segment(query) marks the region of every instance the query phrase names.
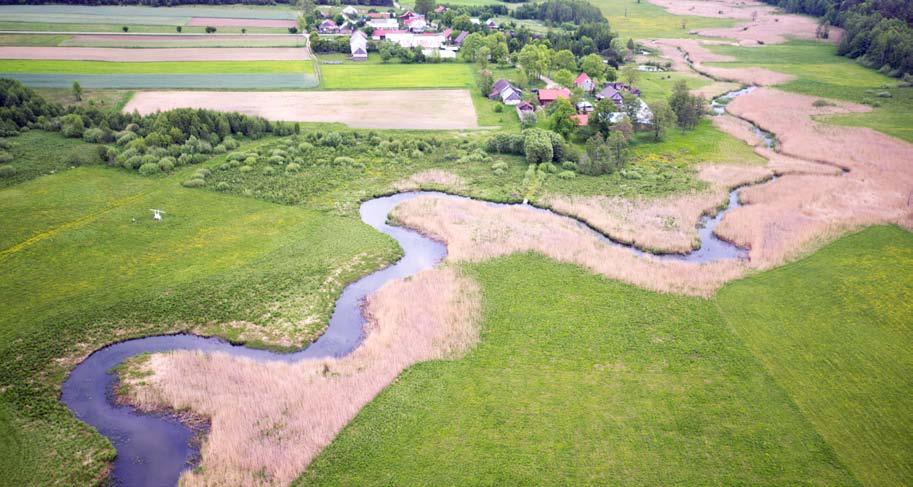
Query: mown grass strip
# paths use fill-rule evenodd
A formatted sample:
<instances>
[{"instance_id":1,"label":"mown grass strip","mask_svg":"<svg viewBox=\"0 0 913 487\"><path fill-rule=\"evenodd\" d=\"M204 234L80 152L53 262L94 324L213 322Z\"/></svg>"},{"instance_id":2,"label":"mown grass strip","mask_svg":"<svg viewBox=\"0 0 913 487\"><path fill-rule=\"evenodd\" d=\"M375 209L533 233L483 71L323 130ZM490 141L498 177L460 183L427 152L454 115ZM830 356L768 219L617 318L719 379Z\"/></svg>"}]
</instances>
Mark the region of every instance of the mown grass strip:
<instances>
[{"instance_id":1,"label":"mown grass strip","mask_svg":"<svg viewBox=\"0 0 913 487\"><path fill-rule=\"evenodd\" d=\"M361 65L355 64L321 65L322 87L328 89L386 89L409 88L446 88L473 87L474 80L470 65L459 63L446 64L369 64Z\"/></svg>"}]
</instances>

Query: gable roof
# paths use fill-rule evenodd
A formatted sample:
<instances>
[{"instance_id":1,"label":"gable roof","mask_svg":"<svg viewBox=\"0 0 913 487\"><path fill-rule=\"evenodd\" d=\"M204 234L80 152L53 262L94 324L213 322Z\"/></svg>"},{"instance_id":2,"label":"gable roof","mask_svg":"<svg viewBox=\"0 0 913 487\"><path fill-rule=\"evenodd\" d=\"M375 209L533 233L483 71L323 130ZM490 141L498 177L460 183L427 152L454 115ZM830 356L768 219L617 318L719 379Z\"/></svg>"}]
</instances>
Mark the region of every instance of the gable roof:
<instances>
[{"instance_id":1,"label":"gable roof","mask_svg":"<svg viewBox=\"0 0 913 487\"><path fill-rule=\"evenodd\" d=\"M585 72L581 72L574 82L574 84L578 86L588 81L592 82L591 78Z\"/></svg>"},{"instance_id":2,"label":"gable roof","mask_svg":"<svg viewBox=\"0 0 913 487\"><path fill-rule=\"evenodd\" d=\"M469 34L469 32L467 31L461 31L454 41L454 43L458 45L462 44L462 43Z\"/></svg>"},{"instance_id":3,"label":"gable roof","mask_svg":"<svg viewBox=\"0 0 913 487\"><path fill-rule=\"evenodd\" d=\"M606 86L597 94L597 98L609 98L615 100L622 100L622 94L611 84Z\"/></svg>"},{"instance_id":4,"label":"gable roof","mask_svg":"<svg viewBox=\"0 0 913 487\"><path fill-rule=\"evenodd\" d=\"M574 120L577 126L586 126L588 125L588 121L589 115L585 114L578 114L570 117L573 121Z\"/></svg>"},{"instance_id":5,"label":"gable roof","mask_svg":"<svg viewBox=\"0 0 913 487\"><path fill-rule=\"evenodd\" d=\"M524 111L534 111L535 109L534 105L528 102L524 101L517 105L517 110Z\"/></svg>"},{"instance_id":6,"label":"gable roof","mask_svg":"<svg viewBox=\"0 0 913 487\"><path fill-rule=\"evenodd\" d=\"M555 89L540 89L538 94L540 101L547 102L555 101L560 98L566 99L570 99L570 91L565 88L557 88Z\"/></svg>"},{"instance_id":7,"label":"gable roof","mask_svg":"<svg viewBox=\"0 0 913 487\"><path fill-rule=\"evenodd\" d=\"M501 92L504 88L510 86L510 82L505 79L500 79L495 82L492 86L491 94L497 94Z\"/></svg>"}]
</instances>

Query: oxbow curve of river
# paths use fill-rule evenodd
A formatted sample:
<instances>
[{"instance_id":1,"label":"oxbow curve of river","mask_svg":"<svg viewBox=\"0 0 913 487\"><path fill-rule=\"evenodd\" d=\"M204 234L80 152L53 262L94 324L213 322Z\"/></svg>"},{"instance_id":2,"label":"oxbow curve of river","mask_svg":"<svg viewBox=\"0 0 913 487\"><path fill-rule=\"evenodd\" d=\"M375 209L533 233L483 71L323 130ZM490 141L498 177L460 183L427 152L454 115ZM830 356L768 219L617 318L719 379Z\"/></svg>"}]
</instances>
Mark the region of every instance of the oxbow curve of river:
<instances>
[{"instance_id":1,"label":"oxbow curve of river","mask_svg":"<svg viewBox=\"0 0 913 487\"><path fill-rule=\"evenodd\" d=\"M345 356L361 343L365 320L361 306L364 299L389 281L406 277L436 266L446 255L446 246L413 230L386 224L388 214L399 203L424 195L453 199L468 198L436 192L420 191L394 194L365 201L360 208L360 215L363 222L395 239L404 251L404 256L395 264L367 275L345 287L337 302L325 333L307 348L295 353L280 353L233 345L221 339L185 334L154 336L123 341L98 349L74 368L62 386L61 400L78 419L92 426L111 441L117 451L110 478L113 485L132 486L174 486L184 470L190 467L199 453L191 443L193 432L173 416L141 413L131 406L115 404L113 394L116 376L111 370L126 359L139 354L189 350L224 352L263 361L296 361L304 359ZM703 217L699 225L700 248L687 254L657 254L656 258L698 262L746 258L747 251L714 236L714 229L727 212L740 206L737 189L730 191L728 207L715 215ZM606 245L626 248L644 256L644 251L614 241L576 219L556 214L547 209L529 207L534 211L548 212L560 218L570 219L593 234ZM507 204L487 202L491 206L503 206Z\"/></svg>"}]
</instances>

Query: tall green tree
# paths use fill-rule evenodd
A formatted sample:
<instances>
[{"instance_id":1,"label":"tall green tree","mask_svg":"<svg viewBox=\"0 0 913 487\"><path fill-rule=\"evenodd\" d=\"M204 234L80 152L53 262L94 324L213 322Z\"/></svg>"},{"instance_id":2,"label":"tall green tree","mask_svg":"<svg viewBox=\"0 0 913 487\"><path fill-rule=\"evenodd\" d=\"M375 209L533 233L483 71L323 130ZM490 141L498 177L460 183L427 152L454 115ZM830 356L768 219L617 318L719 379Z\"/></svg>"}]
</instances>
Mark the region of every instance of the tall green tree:
<instances>
[{"instance_id":1,"label":"tall green tree","mask_svg":"<svg viewBox=\"0 0 913 487\"><path fill-rule=\"evenodd\" d=\"M577 113L570 101L565 99L558 99L548 107L549 116L548 121L548 125L549 129L567 138L576 127L575 121L571 117Z\"/></svg>"},{"instance_id":2,"label":"tall green tree","mask_svg":"<svg viewBox=\"0 0 913 487\"><path fill-rule=\"evenodd\" d=\"M603 78L606 70L606 66L601 56L597 54L589 54L581 58L580 69L592 78Z\"/></svg>"},{"instance_id":3,"label":"tall green tree","mask_svg":"<svg viewBox=\"0 0 913 487\"><path fill-rule=\"evenodd\" d=\"M676 123L676 115L665 101L660 101L653 104L650 108L653 115L651 130L653 136L653 140L657 142L664 140L668 129Z\"/></svg>"},{"instance_id":4,"label":"tall green tree","mask_svg":"<svg viewBox=\"0 0 913 487\"><path fill-rule=\"evenodd\" d=\"M431 11L435 8L435 0L415 0L415 6L414 11L419 14L424 15Z\"/></svg>"},{"instance_id":5,"label":"tall green tree","mask_svg":"<svg viewBox=\"0 0 913 487\"><path fill-rule=\"evenodd\" d=\"M74 97L77 102L82 100L83 89L82 89L80 84L78 81L74 81L72 87L72 92L74 96Z\"/></svg>"}]
</instances>

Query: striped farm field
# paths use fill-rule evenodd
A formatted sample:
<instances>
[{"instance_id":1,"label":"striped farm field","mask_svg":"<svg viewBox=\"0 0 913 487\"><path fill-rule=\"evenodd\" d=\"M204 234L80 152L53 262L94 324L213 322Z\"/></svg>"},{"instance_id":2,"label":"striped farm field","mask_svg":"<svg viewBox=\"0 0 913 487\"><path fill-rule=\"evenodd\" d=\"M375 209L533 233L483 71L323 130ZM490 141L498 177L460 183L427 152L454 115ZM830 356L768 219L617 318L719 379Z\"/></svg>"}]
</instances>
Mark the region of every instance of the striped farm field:
<instances>
[{"instance_id":1,"label":"striped farm field","mask_svg":"<svg viewBox=\"0 0 913 487\"><path fill-rule=\"evenodd\" d=\"M471 87L475 82L469 65L463 64L343 64L341 65L321 65L322 87L326 89L384 89L407 88L454 88Z\"/></svg>"},{"instance_id":2,"label":"striped farm field","mask_svg":"<svg viewBox=\"0 0 913 487\"><path fill-rule=\"evenodd\" d=\"M35 61L46 60L128 62L172 62L195 61L298 61L306 59L308 55L306 49L292 48L187 48L177 49L159 48L139 49L70 47L21 46L0 46L0 60L30 60Z\"/></svg>"},{"instance_id":3,"label":"striped farm field","mask_svg":"<svg viewBox=\"0 0 913 487\"><path fill-rule=\"evenodd\" d=\"M308 60L294 61L223 61L175 62L168 61L154 62L119 62L60 60L13 60L5 59L0 61L0 73L63 74L225 74L254 73L258 74L277 73L313 73L313 62Z\"/></svg>"},{"instance_id":4,"label":"striped farm field","mask_svg":"<svg viewBox=\"0 0 913 487\"><path fill-rule=\"evenodd\" d=\"M59 36L66 38L51 45L56 45L72 47L149 48L220 48L237 47L250 48L281 47L301 47L306 45L306 37L298 35L259 35L255 34L235 35L188 35L184 34L170 35L93 34L78 34L70 36ZM28 45L25 39L20 45Z\"/></svg>"},{"instance_id":5,"label":"striped farm field","mask_svg":"<svg viewBox=\"0 0 913 487\"><path fill-rule=\"evenodd\" d=\"M61 74L14 73L0 73L0 77L15 79L32 88L70 88L76 80L83 88L102 89L153 89L160 88L183 89L219 89L256 90L294 89L316 88L319 82L313 73L248 73L220 74L215 73L199 74Z\"/></svg>"}]
</instances>

